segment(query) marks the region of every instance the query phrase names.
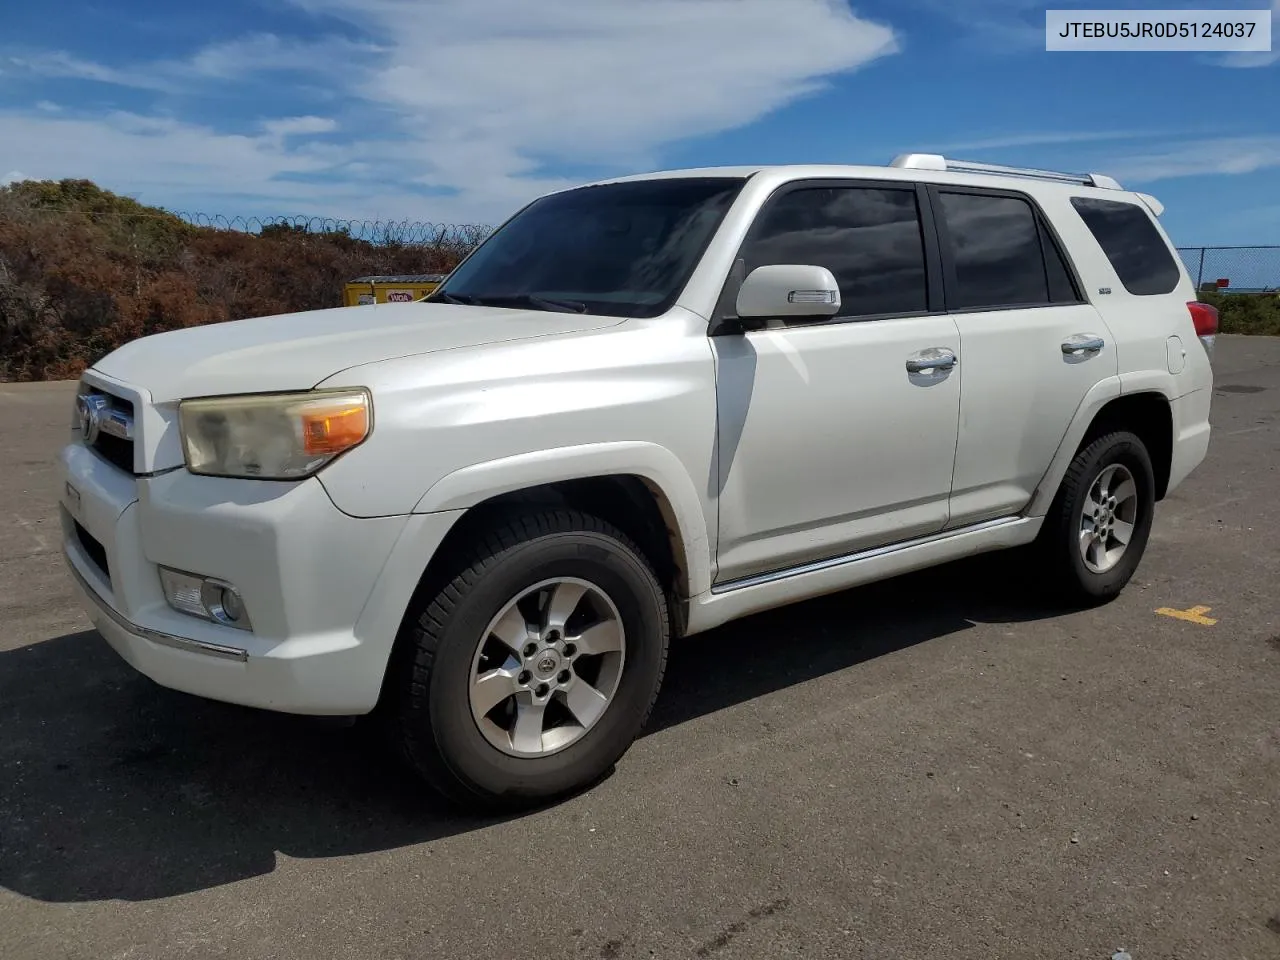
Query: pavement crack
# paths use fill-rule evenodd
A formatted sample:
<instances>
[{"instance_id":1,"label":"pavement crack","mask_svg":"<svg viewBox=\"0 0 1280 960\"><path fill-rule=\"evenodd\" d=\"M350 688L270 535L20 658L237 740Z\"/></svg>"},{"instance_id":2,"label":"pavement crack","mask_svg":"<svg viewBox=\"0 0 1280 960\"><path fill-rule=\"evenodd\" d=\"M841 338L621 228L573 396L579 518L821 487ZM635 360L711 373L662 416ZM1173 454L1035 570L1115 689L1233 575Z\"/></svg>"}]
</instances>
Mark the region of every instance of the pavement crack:
<instances>
[{"instance_id":1,"label":"pavement crack","mask_svg":"<svg viewBox=\"0 0 1280 960\"><path fill-rule=\"evenodd\" d=\"M730 923L715 937L699 946L695 951L697 957L707 957L725 947L737 936L759 921L774 915L790 906L789 898L780 898L769 903L755 907L749 910L744 918Z\"/></svg>"}]
</instances>

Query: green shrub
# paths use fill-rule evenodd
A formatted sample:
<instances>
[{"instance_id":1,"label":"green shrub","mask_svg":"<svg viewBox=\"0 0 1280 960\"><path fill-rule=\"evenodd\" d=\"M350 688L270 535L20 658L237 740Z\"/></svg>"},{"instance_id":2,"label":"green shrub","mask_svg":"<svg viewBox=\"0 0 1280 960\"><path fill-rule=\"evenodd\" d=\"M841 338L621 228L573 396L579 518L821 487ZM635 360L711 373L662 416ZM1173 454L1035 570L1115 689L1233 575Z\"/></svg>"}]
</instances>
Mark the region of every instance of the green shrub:
<instances>
[{"instance_id":1,"label":"green shrub","mask_svg":"<svg viewBox=\"0 0 1280 960\"><path fill-rule=\"evenodd\" d=\"M1280 336L1280 293L1275 292L1252 294L1224 294L1204 291L1197 296L1201 301L1212 304L1219 310L1220 322L1219 332L1226 334L1236 334Z\"/></svg>"}]
</instances>

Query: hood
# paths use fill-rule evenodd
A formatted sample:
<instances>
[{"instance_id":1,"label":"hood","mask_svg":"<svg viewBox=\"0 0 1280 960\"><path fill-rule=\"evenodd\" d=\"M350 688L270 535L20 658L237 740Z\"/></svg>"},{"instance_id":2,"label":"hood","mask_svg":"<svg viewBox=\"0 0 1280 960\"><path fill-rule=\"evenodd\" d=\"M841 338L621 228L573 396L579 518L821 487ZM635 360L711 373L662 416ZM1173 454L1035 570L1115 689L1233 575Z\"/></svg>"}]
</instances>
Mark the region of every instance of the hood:
<instances>
[{"instance_id":1,"label":"hood","mask_svg":"<svg viewBox=\"0 0 1280 960\"><path fill-rule=\"evenodd\" d=\"M92 369L122 382L146 389L157 404L188 397L248 392L309 389L342 369L377 361L499 342L588 331L618 324L621 318L526 310L430 303L398 303L334 308L211 324L151 335L124 345L95 364Z\"/></svg>"}]
</instances>

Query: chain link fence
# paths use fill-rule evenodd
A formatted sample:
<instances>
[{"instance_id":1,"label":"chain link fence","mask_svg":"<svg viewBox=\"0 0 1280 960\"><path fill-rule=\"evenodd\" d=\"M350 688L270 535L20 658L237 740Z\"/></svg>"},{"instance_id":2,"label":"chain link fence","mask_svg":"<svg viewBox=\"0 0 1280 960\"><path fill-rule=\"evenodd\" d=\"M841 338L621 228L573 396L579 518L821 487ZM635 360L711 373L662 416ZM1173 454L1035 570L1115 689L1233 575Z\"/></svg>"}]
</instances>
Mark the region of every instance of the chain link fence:
<instances>
[{"instance_id":1,"label":"chain link fence","mask_svg":"<svg viewBox=\"0 0 1280 960\"><path fill-rule=\"evenodd\" d=\"M92 224L117 236L142 237L161 235L172 236L183 227L226 234L268 238L286 236L319 240L348 240L357 245L385 250L413 247L460 257L485 240L494 228L488 225L388 219L347 219L300 215L258 216L232 216L153 208L145 212L133 211L49 208L32 206L0 195L0 220L15 222L56 221L73 228L79 224Z\"/></svg>"},{"instance_id":2,"label":"chain link fence","mask_svg":"<svg viewBox=\"0 0 1280 960\"><path fill-rule=\"evenodd\" d=\"M1265 246L1225 246L1179 247L1178 251L1198 290L1205 284L1217 285L1219 281L1225 280L1229 283L1220 290L1224 293L1256 293L1280 291L1280 245Z\"/></svg>"},{"instance_id":3,"label":"chain link fence","mask_svg":"<svg viewBox=\"0 0 1280 960\"><path fill-rule=\"evenodd\" d=\"M405 220L343 219L294 215L259 217L231 217L181 211L169 211L172 215L192 226L254 234L266 234L286 230L305 235L341 235L376 246L397 245L410 245L468 250L488 236L493 228L482 224L455 224Z\"/></svg>"}]
</instances>

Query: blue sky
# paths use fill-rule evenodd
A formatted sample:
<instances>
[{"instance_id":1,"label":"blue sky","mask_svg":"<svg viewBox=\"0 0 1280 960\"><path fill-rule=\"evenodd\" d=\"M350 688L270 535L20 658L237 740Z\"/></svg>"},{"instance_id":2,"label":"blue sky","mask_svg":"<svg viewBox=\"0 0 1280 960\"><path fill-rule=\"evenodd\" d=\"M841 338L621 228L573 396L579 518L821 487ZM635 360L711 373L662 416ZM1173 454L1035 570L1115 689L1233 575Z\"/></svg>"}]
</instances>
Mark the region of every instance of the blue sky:
<instances>
[{"instance_id":1,"label":"blue sky","mask_svg":"<svg viewBox=\"0 0 1280 960\"><path fill-rule=\"evenodd\" d=\"M0 34L0 179L90 177L104 186L171 209L226 215L307 215L492 224L541 191L598 177L672 166L774 162L884 163L905 151L944 152L970 159L1106 172L1166 203L1165 223L1179 245L1280 243L1280 54L1045 53L1044 5L1015 0L536 0L69 0L7 5ZM1199 1L1195 8L1262 8L1269 0ZM1192 6L1129 1L1131 10Z\"/></svg>"}]
</instances>

